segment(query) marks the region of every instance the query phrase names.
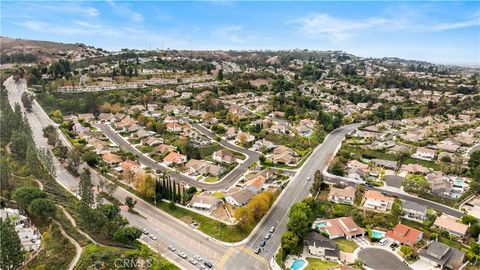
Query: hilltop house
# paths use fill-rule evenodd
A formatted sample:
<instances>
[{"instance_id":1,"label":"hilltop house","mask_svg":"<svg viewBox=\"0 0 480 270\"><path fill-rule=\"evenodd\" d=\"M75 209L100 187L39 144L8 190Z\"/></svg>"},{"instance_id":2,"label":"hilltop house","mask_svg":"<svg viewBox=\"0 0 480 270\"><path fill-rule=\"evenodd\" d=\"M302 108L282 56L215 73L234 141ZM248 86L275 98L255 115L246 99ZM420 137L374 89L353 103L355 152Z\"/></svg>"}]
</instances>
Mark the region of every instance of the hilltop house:
<instances>
[{"instance_id":1,"label":"hilltop house","mask_svg":"<svg viewBox=\"0 0 480 270\"><path fill-rule=\"evenodd\" d=\"M461 251L457 249L436 241L430 243L427 248L421 249L418 253L420 259L428 263L433 267L442 269L446 267L456 270L460 269L463 264L464 259L465 255Z\"/></svg>"},{"instance_id":2,"label":"hilltop house","mask_svg":"<svg viewBox=\"0 0 480 270\"><path fill-rule=\"evenodd\" d=\"M393 230L388 230L386 233L386 237L397 243L404 245L412 246L416 243L421 240L423 236L422 232L405 225L401 224L397 224L394 228Z\"/></svg>"},{"instance_id":3,"label":"hilltop house","mask_svg":"<svg viewBox=\"0 0 480 270\"><path fill-rule=\"evenodd\" d=\"M340 256L340 252L335 242L324 236L316 232L310 232L307 236L305 243L307 244L309 254L313 256L318 257L323 260L332 261L337 261Z\"/></svg>"},{"instance_id":4,"label":"hilltop house","mask_svg":"<svg viewBox=\"0 0 480 270\"><path fill-rule=\"evenodd\" d=\"M356 189L353 187L349 186L342 189L343 188L337 188L333 187L331 188L327 198L328 201L331 201L336 203L340 203L344 204L353 205L355 198Z\"/></svg>"},{"instance_id":5,"label":"hilltop house","mask_svg":"<svg viewBox=\"0 0 480 270\"><path fill-rule=\"evenodd\" d=\"M415 202L409 201L404 201L402 204L402 211L405 213L403 217L407 219L414 220L414 221L423 222L426 218L427 211L427 207L423 205L421 205Z\"/></svg>"},{"instance_id":6,"label":"hilltop house","mask_svg":"<svg viewBox=\"0 0 480 270\"><path fill-rule=\"evenodd\" d=\"M383 212L386 212L390 210L393 204L394 198L386 196L379 192L374 190L369 190L364 193L363 202L363 204L362 204L364 208L375 210Z\"/></svg>"},{"instance_id":7,"label":"hilltop house","mask_svg":"<svg viewBox=\"0 0 480 270\"><path fill-rule=\"evenodd\" d=\"M344 237L347 239L350 239L364 236L365 230L357 225L350 217L339 217L341 218L330 219L326 220L318 219L313 223L312 228L313 229L326 233L329 237L329 239L334 239Z\"/></svg>"},{"instance_id":8,"label":"hilltop house","mask_svg":"<svg viewBox=\"0 0 480 270\"><path fill-rule=\"evenodd\" d=\"M433 226L445 230L449 233L453 235L455 235L459 237L464 237L466 234L469 226L458 222L459 221L457 218L444 214L443 215L437 218L434 223Z\"/></svg>"}]
</instances>

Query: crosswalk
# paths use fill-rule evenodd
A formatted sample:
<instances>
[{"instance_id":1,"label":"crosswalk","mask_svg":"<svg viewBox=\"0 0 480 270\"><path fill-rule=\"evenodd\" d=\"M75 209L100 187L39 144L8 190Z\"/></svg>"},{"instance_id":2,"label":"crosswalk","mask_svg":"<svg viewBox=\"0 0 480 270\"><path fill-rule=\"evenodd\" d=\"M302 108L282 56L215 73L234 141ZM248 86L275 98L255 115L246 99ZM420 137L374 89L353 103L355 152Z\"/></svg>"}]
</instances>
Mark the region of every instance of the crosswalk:
<instances>
[{"instance_id":1,"label":"crosswalk","mask_svg":"<svg viewBox=\"0 0 480 270\"><path fill-rule=\"evenodd\" d=\"M241 245L240 250L243 252L253 257L258 261L263 264L268 268L269 266L268 260L260 255L255 253L253 250L247 247Z\"/></svg>"},{"instance_id":2,"label":"crosswalk","mask_svg":"<svg viewBox=\"0 0 480 270\"><path fill-rule=\"evenodd\" d=\"M224 269L224 266L225 264L228 260L235 252L235 248L229 248L227 251L220 259L215 265L215 269Z\"/></svg>"}]
</instances>

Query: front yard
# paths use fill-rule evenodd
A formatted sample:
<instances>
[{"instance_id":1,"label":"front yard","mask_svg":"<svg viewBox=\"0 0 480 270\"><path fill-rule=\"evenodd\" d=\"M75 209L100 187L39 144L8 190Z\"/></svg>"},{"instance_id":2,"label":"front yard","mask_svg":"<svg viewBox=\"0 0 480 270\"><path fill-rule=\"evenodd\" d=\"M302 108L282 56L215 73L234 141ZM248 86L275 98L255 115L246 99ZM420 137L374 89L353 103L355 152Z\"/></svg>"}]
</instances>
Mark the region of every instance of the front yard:
<instances>
[{"instance_id":1,"label":"front yard","mask_svg":"<svg viewBox=\"0 0 480 270\"><path fill-rule=\"evenodd\" d=\"M349 253L353 253L358 247L358 246L354 241L345 239L336 239L335 241L341 251Z\"/></svg>"},{"instance_id":2,"label":"front yard","mask_svg":"<svg viewBox=\"0 0 480 270\"><path fill-rule=\"evenodd\" d=\"M338 266L338 263L334 262L327 261L323 261L319 259L313 258L306 258L308 262L308 264L306 268L303 270L318 270L329 269L333 267Z\"/></svg>"}]
</instances>

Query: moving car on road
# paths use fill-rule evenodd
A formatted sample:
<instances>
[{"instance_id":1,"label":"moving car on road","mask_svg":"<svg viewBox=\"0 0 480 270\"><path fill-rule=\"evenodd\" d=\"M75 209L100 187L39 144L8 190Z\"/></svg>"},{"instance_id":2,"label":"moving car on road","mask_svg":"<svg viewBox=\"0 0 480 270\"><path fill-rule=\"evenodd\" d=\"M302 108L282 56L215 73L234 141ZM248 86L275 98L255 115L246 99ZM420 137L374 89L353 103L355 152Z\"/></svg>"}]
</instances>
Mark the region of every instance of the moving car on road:
<instances>
[{"instance_id":1,"label":"moving car on road","mask_svg":"<svg viewBox=\"0 0 480 270\"><path fill-rule=\"evenodd\" d=\"M191 258L188 260L191 264L196 265L198 263L197 260L193 259L195 258Z\"/></svg>"},{"instance_id":2,"label":"moving car on road","mask_svg":"<svg viewBox=\"0 0 480 270\"><path fill-rule=\"evenodd\" d=\"M265 236L265 239L269 239L271 236L270 232L269 234L268 232Z\"/></svg>"},{"instance_id":3,"label":"moving car on road","mask_svg":"<svg viewBox=\"0 0 480 270\"><path fill-rule=\"evenodd\" d=\"M150 239L154 240L158 239L157 238L155 235L151 234L149 236Z\"/></svg>"},{"instance_id":4,"label":"moving car on road","mask_svg":"<svg viewBox=\"0 0 480 270\"><path fill-rule=\"evenodd\" d=\"M182 258L185 259L187 258L187 256L184 252L180 251L179 250L177 254Z\"/></svg>"},{"instance_id":5,"label":"moving car on road","mask_svg":"<svg viewBox=\"0 0 480 270\"><path fill-rule=\"evenodd\" d=\"M275 227L273 225L269 231L271 233L273 233L275 231Z\"/></svg>"},{"instance_id":6,"label":"moving car on road","mask_svg":"<svg viewBox=\"0 0 480 270\"><path fill-rule=\"evenodd\" d=\"M202 261L203 260L202 257L198 256L200 255L195 255L194 258L195 259L198 261Z\"/></svg>"},{"instance_id":7,"label":"moving car on road","mask_svg":"<svg viewBox=\"0 0 480 270\"><path fill-rule=\"evenodd\" d=\"M171 246L169 246L168 249L172 251L175 251L177 249L175 247Z\"/></svg>"}]
</instances>

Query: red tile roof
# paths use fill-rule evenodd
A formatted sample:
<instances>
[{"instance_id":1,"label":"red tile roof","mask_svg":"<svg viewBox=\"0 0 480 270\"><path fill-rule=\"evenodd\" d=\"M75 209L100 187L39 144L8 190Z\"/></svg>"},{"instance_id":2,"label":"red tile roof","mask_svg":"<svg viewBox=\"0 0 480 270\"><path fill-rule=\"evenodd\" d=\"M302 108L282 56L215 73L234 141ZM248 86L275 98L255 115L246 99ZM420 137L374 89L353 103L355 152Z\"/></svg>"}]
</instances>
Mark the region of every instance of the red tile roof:
<instances>
[{"instance_id":1,"label":"red tile roof","mask_svg":"<svg viewBox=\"0 0 480 270\"><path fill-rule=\"evenodd\" d=\"M405 245L413 246L417 241L421 239L423 233L417 230L405 225L401 224L397 224L393 230L388 230L385 235L389 238L393 239Z\"/></svg>"}]
</instances>

